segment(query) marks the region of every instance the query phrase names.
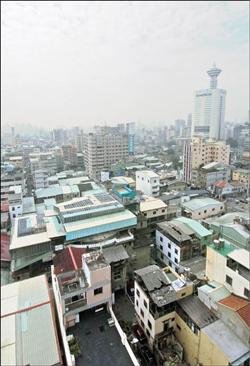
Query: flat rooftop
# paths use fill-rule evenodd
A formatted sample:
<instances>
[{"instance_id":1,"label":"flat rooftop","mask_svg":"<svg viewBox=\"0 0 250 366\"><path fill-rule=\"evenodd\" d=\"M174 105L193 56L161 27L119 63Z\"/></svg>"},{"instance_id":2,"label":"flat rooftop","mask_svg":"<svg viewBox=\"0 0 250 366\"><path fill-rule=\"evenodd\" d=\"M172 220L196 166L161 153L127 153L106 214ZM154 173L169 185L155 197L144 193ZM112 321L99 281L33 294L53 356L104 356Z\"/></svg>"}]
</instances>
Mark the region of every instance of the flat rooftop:
<instances>
[{"instance_id":1,"label":"flat rooftop","mask_svg":"<svg viewBox=\"0 0 250 366\"><path fill-rule=\"evenodd\" d=\"M161 209L167 208L167 206L161 199L150 197L144 201L140 202L140 211L142 212L157 209Z\"/></svg>"},{"instance_id":2,"label":"flat rooftop","mask_svg":"<svg viewBox=\"0 0 250 366\"><path fill-rule=\"evenodd\" d=\"M67 328L67 334L72 334L77 337L82 354L76 361L76 366L88 365L95 366L105 365L126 366L133 366L131 359L121 341L120 335L118 333L115 326L110 327L108 324L108 320L111 316L104 310L96 313L93 311L90 310L80 313L80 322L73 327Z\"/></svg>"},{"instance_id":3,"label":"flat rooftop","mask_svg":"<svg viewBox=\"0 0 250 366\"><path fill-rule=\"evenodd\" d=\"M149 178L159 178L159 175L154 172L150 170L141 170L143 171L139 171L139 174L143 175Z\"/></svg>"}]
</instances>

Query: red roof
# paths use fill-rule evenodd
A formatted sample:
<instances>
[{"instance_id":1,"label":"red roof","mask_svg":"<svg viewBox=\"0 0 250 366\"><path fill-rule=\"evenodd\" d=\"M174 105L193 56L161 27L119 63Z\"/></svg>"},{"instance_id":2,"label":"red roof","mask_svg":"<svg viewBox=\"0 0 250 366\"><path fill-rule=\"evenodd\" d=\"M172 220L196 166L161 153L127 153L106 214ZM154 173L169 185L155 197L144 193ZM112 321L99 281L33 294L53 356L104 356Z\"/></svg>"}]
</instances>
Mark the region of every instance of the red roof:
<instances>
[{"instance_id":1,"label":"red roof","mask_svg":"<svg viewBox=\"0 0 250 366\"><path fill-rule=\"evenodd\" d=\"M215 182L215 186L219 188L224 188L227 184L228 183L224 181L220 181L216 183Z\"/></svg>"},{"instance_id":2,"label":"red roof","mask_svg":"<svg viewBox=\"0 0 250 366\"><path fill-rule=\"evenodd\" d=\"M242 319L248 326L249 328L250 326L250 304L248 304L246 305L237 311L237 312Z\"/></svg>"},{"instance_id":3,"label":"red roof","mask_svg":"<svg viewBox=\"0 0 250 366\"><path fill-rule=\"evenodd\" d=\"M10 236L6 233L1 233L1 261L8 261L8 263L11 259L10 252L9 253L10 240Z\"/></svg>"},{"instance_id":4,"label":"red roof","mask_svg":"<svg viewBox=\"0 0 250 366\"><path fill-rule=\"evenodd\" d=\"M87 250L83 248L79 248L68 246L61 252L57 254L53 260L54 268L54 272L55 274L59 274L65 272L73 271L81 268L82 266L82 255L87 252Z\"/></svg>"},{"instance_id":5,"label":"red roof","mask_svg":"<svg viewBox=\"0 0 250 366\"><path fill-rule=\"evenodd\" d=\"M6 202L1 202L1 212L8 212L9 210L9 204L6 200Z\"/></svg>"},{"instance_id":6,"label":"red roof","mask_svg":"<svg viewBox=\"0 0 250 366\"><path fill-rule=\"evenodd\" d=\"M249 326L250 326L250 301L248 300L232 294L224 299L220 300L219 303L230 308L236 312L238 313L238 314L245 323Z\"/></svg>"}]
</instances>

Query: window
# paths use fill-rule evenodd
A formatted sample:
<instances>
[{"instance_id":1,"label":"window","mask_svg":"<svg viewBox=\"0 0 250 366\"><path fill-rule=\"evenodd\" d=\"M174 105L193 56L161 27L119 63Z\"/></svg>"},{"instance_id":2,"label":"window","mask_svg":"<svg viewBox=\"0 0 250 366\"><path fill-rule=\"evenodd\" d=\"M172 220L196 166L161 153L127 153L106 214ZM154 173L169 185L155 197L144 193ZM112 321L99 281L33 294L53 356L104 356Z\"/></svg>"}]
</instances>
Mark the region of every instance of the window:
<instances>
[{"instance_id":1,"label":"window","mask_svg":"<svg viewBox=\"0 0 250 366\"><path fill-rule=\"evenodd\" d=\"M137 296L140 297L140 293L138 289L136 291Z\"/></svg>"},{"instance_id":2,"label":"window","mask_svg":"<svg viewBox=\"0 0 250 366\"><path fill-rule=\"evenodd\" d=\"M144 299L144 307L147 308L147 303Z\"/></svg>"},{"instance_id":3,"label":"window","mask_svg":"<svg viewBox=\"0 0 250 366\"><path fill-rule=\"evenodd\" d=\"M156 213L156 211L153 211L154 216Z\"/></svg>"},{"instance_id":4,"label":"window","mask_svg":"<svg viewBox=\"0 0 250 366\"><path fill-rule=\"evenodd\" d=\"M183 297L187 294L185 292L181 294L181 297Z\"/></svg>"},{"instance_id":5,"label":"window","mask_svg":"<svg viewBox=\"0 0 250 366\"><path fill-rule=\"evenodd\" d=\"M244 288L244 296L248 298L250 298L250 290L246 288Z\"/></svg>"},{"instance_id":6,"label":"window","mask_svg":"<svg viewBox=\"0 0 250 366\"><path fill-rule=\"evenodd\" d=\"M207 213L207 210L204 210L204 213Z\"/></svg>"},{"instance_id":7,"label":"window","mask_svg":"<svg viewBox=\"0 0 250 366\"><path fill-rule=\"evenodd\" d=\"M161 244L160 246L160 250L163 250L163 246Z\"/></svg>"},{"instance_id":8,"label":"window","mask_svg":"<svg viewBox=\"0 0 250 366\"><path fill-rule=\"evenodd\" d=\"M212 208L212 211L216 210L214 209L216 208Z\"/></svg>"},{"instance_id":9,"label":"window","mask_svg":"<svg viewBox=\"0 0 250 366\"><path fill-rule=\"evenodd\" d=\"M144 313L142 309L140 309L140 313L142 317L144 317Z\"/></svg>"},{"instance_id":10,"label":"window","mask_svg":"<svg viewBox=\"0 0 250 366\"><path fill-rule=\"evenodd\" d=\"M222 211L223 207L223 206L221 206L220 208Z\"/></svg>"},{"instance_id":11,"label":"window","mask_svg":"<svg viewBox=\"0 0 250 366\"><path fill-rule=\"evenodd\" d=\"M178 264L178 262L177 258L174 258L174 262Z\"/></svg>"},{"instance_id":12,"label":"window","mask_svg":"<svg viewBox=\"0 0 250 366\"><path fill-rule=\"evenodd\" d=\"M147 328L146 332L149 337L150 335L150 333L148 329Z\"/></svg>"},{"instance_id":13,"label":"window","mask_svg":"<svg viewBox=\"0 0 250 366\"><path fill-rule=\"evenodd\" d=\"M172 264L169 260L169 266L172 267Z\"/></svg>"},{"instance_id":14,"label":"window","mask_svg":"<svg viewBox=\"0 0 250 366\"><path fill-rule=\"evenodd\" d=\"M164 259L164 255L162 253L161 255L161 259L163 260Z\"/></svg>"},{"instance_id":15,"label":"window","mask_svg":"<svg viewBox=\"0 0 250 366\"><path fill-rule=\"evenodd\" d=\"M198 214L201 215L200 211Z\"/></svg>"},{"instance_id":16,"label":"window","mask_svg":"<svg viewBox=\"0 0 250 366\"><path fill-rule=\"evenodd\" d=\"M178 254L178 249L175 249L175 254Z\"/></svg>"},{"instance_id":17,"label":"window","mask_svg":"<svg viewBox=\"0 0 250 366\"><path fill-rule=\"evenodd\" d=\"M169 243L168 243L168 248L172 249L171 248L171 244Z\"/></svg>"},{"instance_id":18,"label":"window","mask_svg":"<svg viewBox=\"0 0 250 366\"><path fill-rule=\"evenodd\" d=\"M171 254L172 253L168 252L168 257L171 258Z\"/></svg>"},{"instance_id":19,"label":"window","mask_svg":"<svg viewBox=\"0 0 250 366\"><path fill-rule=\"evenodd\" d=\"M226 283L227 283L232 286L232 278L230 276L226 275Z\"/></svg>"},{"instance_id":20,"label":"window","mask_svg":"<svg viewBox=\"0 0 250 366\"><path fill-rule=\"evenodd\" d=\"M148 325L149 329L152 329L152 324L148 319Z\"/></svg>"},{"instance_id":21,"label":"window","mask_svg":"<svg viewBox=\"0 0 250 366\"><path fill-rule=\"evenodd\" d=\"M94 289L94 295L97 295L102 293L103 292L103 288L101 286L100 288Z\"/></svg>"},{"instance_id":22,"label":"window","mask_svg":"<svg viewBox=\"0 0 250 366\"><path fill-rule=\"evenodd\" d=\"M163 238L161 237L160 236L160 241L163 242Z\"/></svg>"},{"instance_id":23,"label":"window","mask_svg":"<svg viewBox=\"0 0 250 366\"><path fill-rule=\"evenodd\" d=\"M16 216L17 215L13 214L13 218L16 218Z\"/></svg>"},{"instance_id":24,"label":"window","mask_svg":"<svg viewBox=\"0 0 250 366\"><path fill-rule=\"evenodd\" d=\"M137 299L136 301L136 306L138 307L139 306L138 301Z\"/></svg>"},{"instance_id":25,"label":"window","mask_svg":"<svg viewBox=\"0 0 250 366\"><path fill-rule=\"evenodd\" d=\"M119 269L118 271L114 272L114 280L122 279L121 278L121 273Z\"/></svg>"},{"instance_id":26,"label":"window","mask_svg":"<svg viewBox=\"0 0 250 366\"><path fill-rule=\"evenodd\" d=\"M12 207L12 211L16 210L15 209L15 207Z\"/></svg>"},{"instance_id":27,"label":"window","mask_svg":"<svg viewBox=\"0 0 250 366\"><path fill-rule=\"evenodd\" d=\"M165 209L162 209L162 213L165 213Z\"/></svg>"},{"instance_id":28,"label":"window","mask_svg":"<svg viewBox=\"0 0 250 366\"><path fill-rule=\"evenodd\" d=\"M177 329L180 330L181 330L181 328L177 323Z\"/></svg>"},{"instance_id":29,"label":"window","mask_svg":"<svg viewBox=\"0 0 250 366\"><path fill-rule=\"evenodd\" d=\"M171 321L174 322L175 320L175 318L172 318Z\"/></svg>"}]
</instances>

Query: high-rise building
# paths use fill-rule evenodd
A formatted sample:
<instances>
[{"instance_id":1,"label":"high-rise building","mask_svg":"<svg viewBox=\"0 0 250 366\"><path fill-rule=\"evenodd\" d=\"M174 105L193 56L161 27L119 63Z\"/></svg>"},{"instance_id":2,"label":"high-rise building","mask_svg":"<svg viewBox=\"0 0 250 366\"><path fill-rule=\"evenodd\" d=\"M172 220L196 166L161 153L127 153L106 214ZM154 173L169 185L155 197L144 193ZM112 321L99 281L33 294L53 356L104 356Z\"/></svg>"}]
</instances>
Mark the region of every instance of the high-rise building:
<instances>
[{"instance_id":1,"label":"high-rise building","mask_svg":"<svg viewBox=\"0 0 250 366\"><path fill-rule=\"evenodd\" d=\"M200 135L207 138L222 139L223 137L224 119L225 111L225 107L226 91L222 89L217 89L217 78L220 74L221 70L217 68L215 63L212 68L207 71L207 72L210 77L210 89L199 90L195 92L195 100L192 131L192 136Z\"/></svg>"},{"instance_id":2,"label":"high-rise building","mask_svg":"<svg viewBox=\"0 0 250 366\"><path fill-rule=\"evenodd\" d=\"M175 137L183 137L185 126L185 120L180 119L176 119L178 120L175 120Z\"/></svg>"},{"instance_id":3,"label":"high-rise building","mask_svg":"<svg viewBox=\"0 0 250 366\"><path fill-rule=\"evenodd\" d=\"M192 177L192 170L200 168L203 165L205 165L211 162L216 162L225 164L229 165L230 151L230 146L222 141L208 140L204 139L206 138L196 137L191 140L187 140L184 146L183 166L184 180L186 182L190 182Z\"/></svg>"},{"instance_id":4,"label":"high-rise building","mask_svg":"<svg viewBox=\"0 0 250 366\"><path fill-rule=\"evenodd\" d=\"M130 122L126 124L126 132L128 135L128 151L129 155L134 155L135 151L135 122Z\"/></svg>"},{"instance_id":5,"label":"high-rise building","mask_svg":"<svg viewBox=\"0 0 250 366\"><path fill-rule=\"evenodd\" d=\"M113 164L127 159L129 154L128 147L128 134L124 132L121 132L122 130L119 125L116 127L110 127L106 126L102 127L95 127L95 133L90 133L85 135L85 139L84 144L85 148L84 153L85 166L88 173L90 177L100 178L101 171L109 170L111 168L111 164Z\"/></svg>"}]
</instances>

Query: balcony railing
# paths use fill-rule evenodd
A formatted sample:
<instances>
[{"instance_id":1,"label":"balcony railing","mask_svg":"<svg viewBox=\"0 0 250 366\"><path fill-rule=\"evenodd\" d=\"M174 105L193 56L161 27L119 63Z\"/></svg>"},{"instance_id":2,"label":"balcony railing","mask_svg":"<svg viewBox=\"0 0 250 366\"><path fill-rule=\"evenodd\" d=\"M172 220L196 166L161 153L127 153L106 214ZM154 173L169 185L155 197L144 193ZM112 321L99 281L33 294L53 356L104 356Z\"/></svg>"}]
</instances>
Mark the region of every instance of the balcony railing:
<instances>
[{"instance_id":1,"label":"balcony railing","mask_svg":"<svg viewBox=\"0 0 250 366\"><path fill-rule=\"evenodd\" d=\"M67 313L74 310L84 307L86 304L87 306L87 300L85 299L81 299L70 303L65 304L65 312Z\"/></svg>"}]
</instances>

